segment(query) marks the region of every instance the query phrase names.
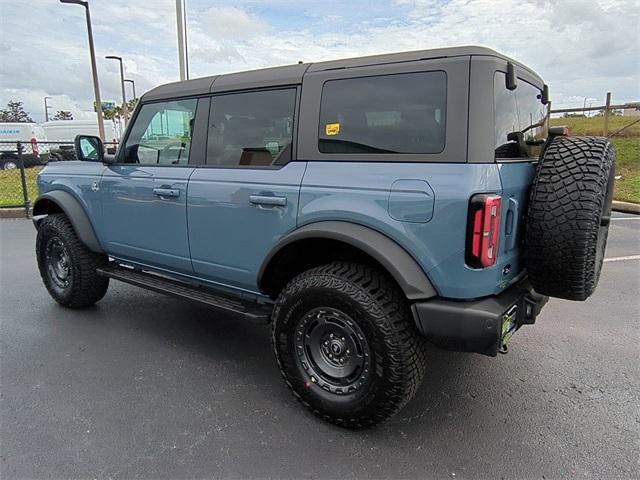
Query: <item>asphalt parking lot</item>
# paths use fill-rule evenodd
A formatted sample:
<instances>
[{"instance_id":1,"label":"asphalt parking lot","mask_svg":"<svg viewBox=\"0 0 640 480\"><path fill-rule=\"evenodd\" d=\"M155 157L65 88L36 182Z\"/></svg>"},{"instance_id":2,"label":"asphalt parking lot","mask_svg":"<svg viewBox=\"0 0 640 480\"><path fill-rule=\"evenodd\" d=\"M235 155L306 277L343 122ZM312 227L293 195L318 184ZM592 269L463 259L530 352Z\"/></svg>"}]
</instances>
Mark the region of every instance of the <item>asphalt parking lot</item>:
<instances>
[{"instance_id":1,"label":"asphalt parking lot","mask_svg":"<svg viewBox=\"0 0 640 480\"><path fill-rule=\"evenodd\" d=\"M268 327L214 317L210 311L113 281L106 298L94 308L81 311L65 311L49 297L40 281L33 252L35 230L27 220L0 220L0 369L1 420L0 473L1 478L301 478L426 478L637 478L640 447L640 259L619 259L640 254L640 217L617 214L611 228L607 257L617 259L606 263L597 293L584 304L551 299L535 326L525 327L513 338L509 354L493 358L429 348L426 380L415 398L396 418L374 429L352 433L319 421L297 404L282 382L270 350Z\"/></svg>"}]
</instances>

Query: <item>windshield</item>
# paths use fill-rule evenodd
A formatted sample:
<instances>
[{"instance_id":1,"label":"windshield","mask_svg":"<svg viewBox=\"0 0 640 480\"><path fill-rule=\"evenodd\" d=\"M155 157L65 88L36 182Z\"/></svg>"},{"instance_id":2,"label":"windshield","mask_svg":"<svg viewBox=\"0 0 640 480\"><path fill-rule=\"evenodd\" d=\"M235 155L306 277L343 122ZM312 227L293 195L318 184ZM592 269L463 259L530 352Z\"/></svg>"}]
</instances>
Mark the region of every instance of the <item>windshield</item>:
<instances>
[{"instance_id":1,"label":"windshield","mask_svg":"<svg viewBox=\"0 0 640 480\"><path fill-rule=\"evenodd\" d=\"M505 72L496 72L494 78L495 126L495 158L519 158L538 157L548 130L547 106L542 104L541 99L542 93L540 89L520 78L516 90L507 90ZM517 134L519 131L523 137L523 142L519 143L510 134Z\"/></svg>"}]
</instances>

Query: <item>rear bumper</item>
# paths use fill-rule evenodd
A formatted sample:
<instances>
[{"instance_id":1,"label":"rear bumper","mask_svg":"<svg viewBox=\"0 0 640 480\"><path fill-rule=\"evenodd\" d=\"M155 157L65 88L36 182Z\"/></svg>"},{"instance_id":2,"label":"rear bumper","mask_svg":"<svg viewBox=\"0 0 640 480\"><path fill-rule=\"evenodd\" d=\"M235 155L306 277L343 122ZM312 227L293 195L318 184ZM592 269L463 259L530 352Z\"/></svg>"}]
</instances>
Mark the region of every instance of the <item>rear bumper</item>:
<instances>
[{"instance_id":1,"label":"rear bumper","mask_svg":"<svg viewBox=\"0 0 640 480\"><path fill-rule=\"evenodd\" d=\"M495 356L515 331L525 324L533 324L537 316L549 298L535 293L528 280L524 279L498 295L470 301L460 301L438 298L413 304L412 309L418 329L428 339L437 344L457 351L472 352Z\"/></svg>"}]
</instances>

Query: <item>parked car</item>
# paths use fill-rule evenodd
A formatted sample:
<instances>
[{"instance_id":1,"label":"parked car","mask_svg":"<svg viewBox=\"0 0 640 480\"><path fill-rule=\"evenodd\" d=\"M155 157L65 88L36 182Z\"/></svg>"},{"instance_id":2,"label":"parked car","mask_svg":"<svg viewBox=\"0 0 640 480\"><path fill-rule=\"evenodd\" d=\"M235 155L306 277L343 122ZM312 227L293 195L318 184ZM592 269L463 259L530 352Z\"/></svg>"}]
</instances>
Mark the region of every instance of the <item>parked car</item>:
<instances>
[{"instance_id":1,"label":"parked car","mask_svg":"<svg viewBox=\"0 0 640 480\"><path fill-rule=\"evenodd\" d=\"M39 175L40 196L34 204L37 260L44 284L55 301L71 309L89 306L104 298L111 278L199 303L218 311L258 322L270 322L274 353L283 378L297 399L320 418L348 428L367 427L391 417L413 397L425 373L425 340L450 349L493 356L506 351L509 340L524 325L533 324L549 296L582 301L594 293L601 270L610 219L615 153L607 138L569 136L565 129L548 129L548 88L533 70L495 51L478 47L460 47L303 64L189 80L157 87L141 97L116 158L104 157L100 138L80 135L75 141L82 162L62 162L47 166Z\"/></svg>"},{"instance_id":2,"label":"parked car","mask_svg":"<svg viewBox=\"0 0 640 480\"><path fill-rule=\"evenodd\" d=\"M74 140L77 135L86 135L99 136L99 129L97 120L54 120L43 123L42 126L50 142L60 142L60 144L51 149L51 154L52 160L60 161L65 160L76 160L73 144ZM106 148L107 152L111 154L115 154L120 136L116 126L113 121L104 121L105 135L109 143Z\"/></svg>"},{"instance_id":3,"label":"parked car","mask_svg":"<svg viewBox=\"0 0 640 480\"><path fill-rule=\"evenodd\" d=\"M29 167L45 165L49 159L49 147L45 144L39 143L48 141L44 131L37 123L0 122L0 170L10 170L18 167L17 142L21 142L23 149L22 156L25 167Z\"/></svg>"}]
</instances>

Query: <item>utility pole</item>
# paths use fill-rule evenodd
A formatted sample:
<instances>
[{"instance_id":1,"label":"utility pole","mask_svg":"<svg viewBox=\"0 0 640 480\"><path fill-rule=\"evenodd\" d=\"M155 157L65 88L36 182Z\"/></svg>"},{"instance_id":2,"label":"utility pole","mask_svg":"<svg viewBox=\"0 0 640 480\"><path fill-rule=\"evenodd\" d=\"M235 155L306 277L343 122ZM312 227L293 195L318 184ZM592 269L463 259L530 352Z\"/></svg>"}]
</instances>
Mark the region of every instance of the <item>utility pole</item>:
<instances>
[{"instance_id":1,"label":"utility pole","mask_svg":"<svg viewBox=\"0 0 640 480\"><path fill-rule=\"evenodd\" d=\"M89 46L92 72L94 92L98 124L99 134L102 140L105 141L105 135L104 122L102 108L102 104L100 96L99 86L95 53L90 15L88 2L83 0L60 0L61 3L68 4L74 4L83 6L85 9Z\"/></svg>"},{"instance_id":2,"label":"utility pole","mask_svg":"<svg viewBox=\"0 0 640 480\"><path fill-rule=\"evenodd\" d=\"M186 64L185 60L184 31L184 20L183 7L182 0L176 0L176 11L177 31L178 51L179 63L180 79L181 81L186 79Z\"/></svg>"},{"instance_id":3,"label":"utility pole","mask_svg":"<svg viewBox=\"0 0 640 480\"><path fill-rule=\"evenodd\" d=\"M45 122L49 122L48 109L52 107L48 106L47 101L48 99L52 99L53 98L49 96L45 96L44 99L45 120Z\"/></svg>"}]
</instances>

